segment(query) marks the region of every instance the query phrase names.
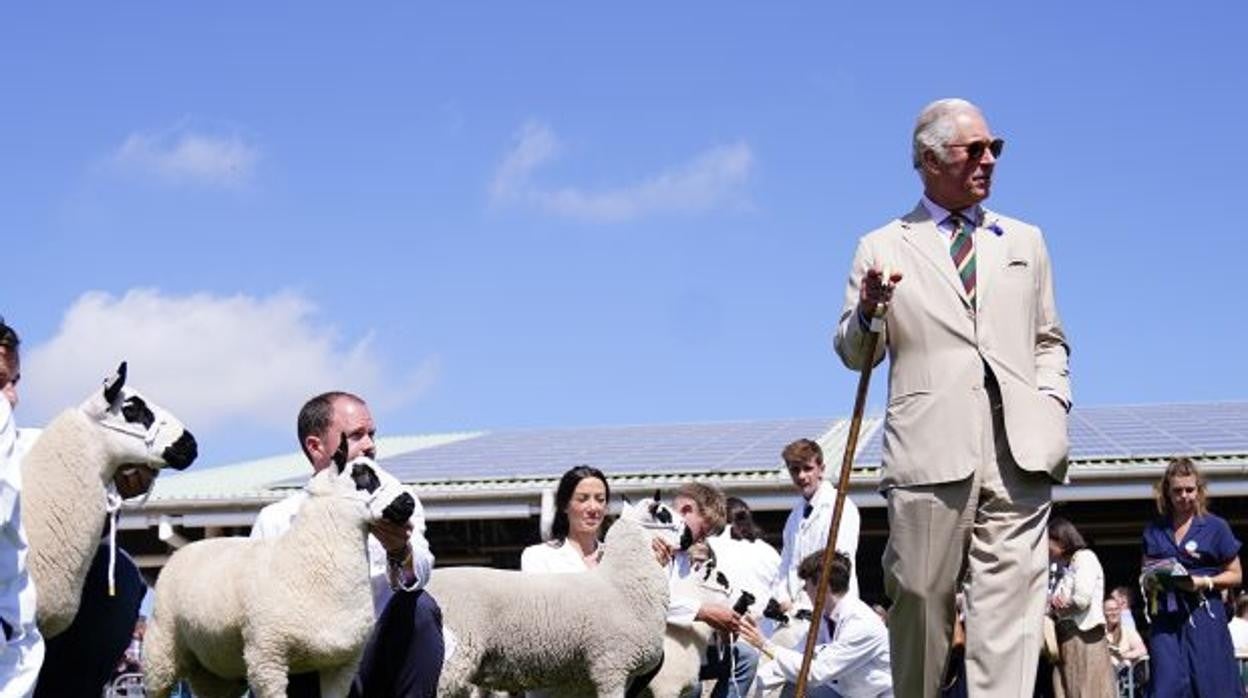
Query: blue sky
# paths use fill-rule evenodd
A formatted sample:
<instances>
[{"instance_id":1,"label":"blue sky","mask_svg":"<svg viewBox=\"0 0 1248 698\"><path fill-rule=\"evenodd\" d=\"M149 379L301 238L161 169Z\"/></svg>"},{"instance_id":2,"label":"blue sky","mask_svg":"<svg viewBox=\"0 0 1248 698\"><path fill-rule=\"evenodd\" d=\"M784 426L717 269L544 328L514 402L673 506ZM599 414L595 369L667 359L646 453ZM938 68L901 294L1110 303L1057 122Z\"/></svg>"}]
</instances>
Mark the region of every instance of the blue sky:
<instances>
[{"instance_id":1,"label":"blue sky","mask_svg":"<svg viewBox=\"0 0 1248 698\"><path fill-rule=\"evenodd\" d=\"M0 312L25 334L23 421L33 424L80 398L122 358L130 359L132 382L187 419L208 465L292 450L294 415L304 396L338 386L364 391L386 433L842 415L852 406L854 379L828 347L856 237L913 206L920 192L907 153L914 116L932 98L960 95L979 103L1006 144L990 206L1044 227L1054 261L1058 301L1072 344L1076 402L1084 405L1248 399L1243 298L1245 173L1243 3L1046 5L1011 8L998 4L632 3L615 6L554 2L481 5L127 4L10 8L0 26L5 109L0 112L0 214L7 282Z\"/></svg>"}]
</instances>

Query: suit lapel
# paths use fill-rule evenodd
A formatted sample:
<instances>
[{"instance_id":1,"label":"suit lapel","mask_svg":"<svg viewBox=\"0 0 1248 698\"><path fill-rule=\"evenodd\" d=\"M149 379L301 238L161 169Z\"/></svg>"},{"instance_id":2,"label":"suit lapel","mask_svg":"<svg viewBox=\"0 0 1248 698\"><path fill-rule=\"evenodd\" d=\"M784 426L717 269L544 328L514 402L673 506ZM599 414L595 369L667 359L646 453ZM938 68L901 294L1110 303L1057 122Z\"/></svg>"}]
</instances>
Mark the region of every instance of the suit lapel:
<instances>
[{"instance_id":1,"label":"suit lapel","mask_svg":"<svg viewBox=\"0 0 1248 698\"><path fill-rule=\"evenodd\" d=\"M954 267L951 255L941 233L921 202L911 213L900 220L903 230L903 237L908 243L916 248L924 258L957 294L969 309L969 303L963 285Z\"/></svg>"},{"instance_id":2,"label":"suit lapel","mask_svg":"<svg viewBox=\"0 0 1248 698\"><path fill-rule=\"evenodd\" d=\"M988 227L996 223L998 216L987 209L983 209L983 213L980 224L975 232L974 245L976 256L976 300L979 310L984 307L986 296L990 295L993 284L1004 265L1005 251L1005 241Z\"/></svg>"}]
</instances>

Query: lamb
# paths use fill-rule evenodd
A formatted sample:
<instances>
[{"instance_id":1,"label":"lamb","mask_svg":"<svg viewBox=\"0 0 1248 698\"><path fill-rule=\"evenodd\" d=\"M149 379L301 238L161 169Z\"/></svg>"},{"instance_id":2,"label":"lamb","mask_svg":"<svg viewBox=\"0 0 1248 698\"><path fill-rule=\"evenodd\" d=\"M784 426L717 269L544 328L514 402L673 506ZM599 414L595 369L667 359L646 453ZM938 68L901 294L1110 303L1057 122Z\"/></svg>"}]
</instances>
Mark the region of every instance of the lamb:
<instances>
[{"instance_id":1,"label":"lamb","mask_svg":"<svg viewBox=\"0 0 1248 698\"><path fill-rule=\"evenodd\" d=\"M601 698L623 698L629 677L651 669L661 660L669 594L666 570L657 564L650 544L657 531L686 547L690 540L688 528L656 499L626 506L606 536L603 560L593 570L577 575L537 574L482 568L441 569L432 577L428 589L441 605L448 650L437 692L441 698L464 698L476 687L514 692L553 687L567 695L586 695L587 691L567 693L567 686L592 687Z\"/></svg>"},{"instance_id":2,"label":"lamb","mask_svg":"<svg viewBox=\"0 0 1248 698\"><path fill-rule=\"evenodd\" d=\"M697 681L702 663L707 654L707 649L715 634L715 630L703 622L696 622L690 627L667 624L663 641L664 655L662 666L646 687L639 695L645 698L679 698L685 689ZM681 595L699 598L702 602L726 603L730 597L730 585L723 573L716 570L713 558L702 563L698 573L680 582Z\"/></svg>"},{"instance_id":3,"label":"lamb","mask_svg":"<svg viewBox=\"0 0 1248 698\"><path fill-rule=\"evenodd\" d=\"M120 470L134 466L152 471L166 466L181 470L190 465L197 456L196 440L173 415L125 385L128 365L123 362L99 392L92 393L78 408L64 411L41 432L22 462L23 496L23 521L29 541L28 563L37 591L36 621L46 639L63 633L77 614L87 572L98 547L109 504L109 485Z\"/></svg>"},{"instance_id":4,"label":"lamb","mask_svg":"<svg viewBox=\"0 0 1248 698\"><path fill-rule=\"evenodd\" d=\"M368 526L382 519L405 525L415 509L415 500L400 483L365 456L347 462L345 434L332 466L317 473L306 486L310 496L285 534L273 539L227 538L204 540L187 545L174 554L158 579L154 612L145 637L145 684L149 696L167 698L178 677L188 678L195 694L204 698L237 698L249 683L257 698L285 698L289 673L319 672L322 697L346 697L374 622L367 553Z\"/></svg>"}]
</instances>

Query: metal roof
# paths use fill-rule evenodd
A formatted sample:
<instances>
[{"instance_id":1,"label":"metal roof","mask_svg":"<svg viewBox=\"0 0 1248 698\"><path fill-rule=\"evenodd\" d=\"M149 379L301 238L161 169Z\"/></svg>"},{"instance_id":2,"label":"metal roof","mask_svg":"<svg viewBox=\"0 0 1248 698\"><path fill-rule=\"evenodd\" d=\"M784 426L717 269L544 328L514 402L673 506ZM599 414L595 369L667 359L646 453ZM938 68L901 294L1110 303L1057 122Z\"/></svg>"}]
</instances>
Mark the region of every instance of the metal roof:
<instances>
[{"instance_id":1,"label":"metal roof","mask_svg":"<svg viewBox=\"0 0 1248 698\"><path fill-rule=\"evenodd\" d=\"M615 480L642 485L648 478L663 482L679 477L700 477L737 482L786 482L779 453L785 444L800 437L814 438L821 443L833 472L843 450L849 421L832 417L681 424L515 430L382 438L378 448L383 466L421 492L463 493L522 489L530 492L537 482L547 486L571 466L586 462L601 468ZM1173 455L1186 455L1226 464L1248 460L1248 401L1074 408L1071 414L1072 473L1096 473L1098 466L1154 465ZM281 490L303 486L308 468L301 454L297 453L159 478L152 500L167 500L275 498ZM868 416L863 423L854 467L866 477L879 468L882 419Z\"/></svg>"},{"instance_id":2,"label":"metal roof","mask_svg":"<svg viewBox=\"0 0 1248 698\"><path fill-rule=\"evenodd\" d=\"M684 473L746 473L775 468L780 462L779 455L785 444L803 436L827 441L844 428L843 420L820 418L810 419L738 421L731 422L497 431L468 439L380 458L381 465L402 481L410 483L435 483L486 480L509 480L557 478L569 468L587 462L615 476ZM304 478L298 477L282 482L277 486L300 486Z\"/></svg>"},{"instance_id":3,"label":"metal roof","mask_svg":"<svg viewBox=\"0 0 1248 698\"><path fill-rule=\"evenodd\" d=\"M238 499L273 498L273 484L295 479L301 483L307 479L310 469L307 459L302 452L296 452L234 464L161 476L157 478L150 499L155 500ZM377 441L378 454L395 455L424 448L434 447L480 436L478 431L432 435L381 437Z\"/></svg>"}]
</instances>

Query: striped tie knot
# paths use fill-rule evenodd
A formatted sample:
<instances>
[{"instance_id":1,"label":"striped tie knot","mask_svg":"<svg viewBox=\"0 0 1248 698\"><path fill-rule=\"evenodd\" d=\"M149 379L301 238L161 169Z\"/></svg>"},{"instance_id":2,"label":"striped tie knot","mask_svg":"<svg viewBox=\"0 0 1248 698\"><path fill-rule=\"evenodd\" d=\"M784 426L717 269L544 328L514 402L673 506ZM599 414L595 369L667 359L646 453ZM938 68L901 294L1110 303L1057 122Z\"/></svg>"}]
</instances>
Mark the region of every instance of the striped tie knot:
<instances>
[{"instance_id":1,"label":"striped tie knot","mask_svg":"<svg viewBox=\"0 0 1248 698\"><path fill-rule=\"evenodd\" d=\"M973 240L974 226L960 214L952 213L949 218L953 226L953 230L950 251L955 268L961 280L971 307L975 309L976 301L976 270Z\"/></svg>"}]
</instances>

